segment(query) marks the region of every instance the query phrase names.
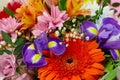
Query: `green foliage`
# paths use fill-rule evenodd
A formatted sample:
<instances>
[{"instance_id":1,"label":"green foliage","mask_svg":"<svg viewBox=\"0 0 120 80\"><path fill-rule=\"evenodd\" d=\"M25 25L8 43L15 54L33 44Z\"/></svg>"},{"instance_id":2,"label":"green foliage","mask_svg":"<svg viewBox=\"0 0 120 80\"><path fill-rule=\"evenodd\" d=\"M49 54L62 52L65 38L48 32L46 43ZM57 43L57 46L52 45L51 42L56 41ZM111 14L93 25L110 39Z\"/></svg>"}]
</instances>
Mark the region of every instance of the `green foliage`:
<instances>
[{"instance_id":1,"label":"green foliage","mask_svg":"<svg viewBox=\"0 0 120 80\"><path fill-rule=\"evenodd\" d=\"M11 16L13 17L14 16L14 12L9 9L5 7L4 8L4 9L6 12L7 13Z\"/></svg>"},{"instance_id":2,"label":"green foliage","mask_svg":"<svg viewBox=\"0 0 120 80\"><path fill-rule=\"evenodd\" d=\"M114 62L110 61L106 64L105 71L106 72L111 72L109 71L113 70L113 63Z\"/></svg>"},{"instance_id":3,"label":"green foliage","mask_svg":"<svg viewBox=\"0 0 120 80\"><path fill-rule=\"evenodd\" d=\"M117 69L116 68L114 69L109 72L108 73L106 77L105 76L105 80L112 80L116 77Z\"/></svg>"},{"instance_id":4,"label":"green foliage","mask_svg":"<svg viewBox=\"0 0 120 80\"><path fill-rule=\"evenodd\" d=\"M18 53L17 54L21 53L23 47L26 42L26 39L24 38L18 38L14 44L16 47L14 51L14 54Z\"/></svg>"},{"instance_id":5,"label":"green foliage","mask_svg":"<svg viewBox=\"0 0 120 80\"><path fill-rule=\"evenodd\" d=\"M11 54L12 52L8 50L4 49L2 50L0 50L0 55L5 54L3 53Z\"/></svg>"},{"instance_id":6,"label":"green foliage","mask_svg":"<svg viewBox=\"0 0 120 80\"><path fill-rule=\"evenodd\" d=\"M118 2L114 3L111 5L114 7L119 7L120 5L120 3L116 3Z\"/></svg>"},{"instance_id":7,"label":"green foliage","mask_svg":"<svg viewBox=\"0 0 120 80\"><path fill-rule=\"evenodd\" d=\"M12 42L11 38L8 34L3 31L1 31L2 37L5 41L6 43L11 44L12 44Z\"/></svg>"},{"instance_id":8,"label":"green foliage","mask_svg":"<svg viewBox=\"0 0 120 80\"><path fill-rule=\"evenodd\" d=\"M62 10L66 10L66 0L60 0L59 5L59 9Z\"/></svg>"},{"instance_id":9,"label":"green foliage","mask_svg":"<svg viewBox=\"0 0 120 80\"><path fill-rule=\"evenodd\" d=\"M109 3L110 5L110 0L103 0L103 7L108 5Z\"/></svg>"}]
</instances>

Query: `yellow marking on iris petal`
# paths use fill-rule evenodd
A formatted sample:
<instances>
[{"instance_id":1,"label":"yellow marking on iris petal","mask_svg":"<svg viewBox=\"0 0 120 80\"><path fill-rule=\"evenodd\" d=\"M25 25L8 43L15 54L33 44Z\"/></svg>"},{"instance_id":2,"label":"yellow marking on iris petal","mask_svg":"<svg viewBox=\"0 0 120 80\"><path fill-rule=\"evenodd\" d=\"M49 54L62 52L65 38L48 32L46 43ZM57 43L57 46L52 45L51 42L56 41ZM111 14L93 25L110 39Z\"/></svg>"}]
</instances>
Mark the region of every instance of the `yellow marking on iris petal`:
<instances>
[{"instance_id":1,"label":"yellow marking on iris petal","mask_svg":"<svg viewBox=\"0 0 120 80\"><path fill-rule=\"evenodd\" d=\"M32 44L27 48L30 49L35 49L34 44Z\"/></svg>"},{"instance_id":2,"label":"yellow marking on iris petal","mask_svg":"<svg viewBox=\"0 0 120 80\"><path fill-rule=\"evenodd\" d=\"M92 27L88 28L88 30L92 33L96 35L98 34L98 30Z\"/></svg>"},{"instance_id":3,"label":"yellow marking on iris petal","mask_svg":"<svg viewBox=\"0 0 120 80\"><path fill-rule=\"evenodd\" d=\"M32 62L33 64L36 63L41 59L42 55L40 54L35 54L32 58Z\"/></svg>"},{"instance_id":4,"label":"yellow marking on iris petal","mask_svg":"<svg viewBox=\"0 0 120 80\"><path fill-rule=\"evenodd\" d=\"M119 50L116 49L115 51L117 55L120 55Z\"/></svg>"},{"instance_id":5,"label":"yellow marking on iris petal","mask_svg":"<svg viewBox=\"0 0 120 80\"><path fill-rule=\"evenodd\" d=\"M51 48L56 46L58 44L54 41L52 41L48 43L48 47Z\"/></svg>"}]
</instances>

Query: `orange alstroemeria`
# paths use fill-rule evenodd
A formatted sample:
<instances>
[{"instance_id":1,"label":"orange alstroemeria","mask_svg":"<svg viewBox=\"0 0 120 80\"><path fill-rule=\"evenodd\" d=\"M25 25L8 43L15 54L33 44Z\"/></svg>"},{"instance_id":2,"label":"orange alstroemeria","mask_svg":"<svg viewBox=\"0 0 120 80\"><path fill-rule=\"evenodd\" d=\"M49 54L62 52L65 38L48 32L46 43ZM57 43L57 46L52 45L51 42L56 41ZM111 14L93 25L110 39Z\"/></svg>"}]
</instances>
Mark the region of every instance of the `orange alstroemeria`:
<instances>
[{"instance_id":1,"label":"orange alstroemeria","mask_svg":"<svg viewBox=\"0 0 120 80\"><path fill-rule=\"evenodd\" d=\"M43 4L42 0L27 0L28 2L28 4L27 5L23 5L19 8L16 10L16 14L14 15L22 22L20 23L24 23L23 24L20 30L25 30L29 28L32 28L36 22L36 20L37 16L41 15L43 10L45 9L44 2Z\"/></svg>"},{"instance_id":2,"label":"orange alstroemeria","mask_svg":"<svg viewBox=\"0 0 120 80\"><path fill-rule=\"evenodd\" d=\"M82 0L67 0L66 4L67 10L67 12L69 15L71 17L79 15L90 15L90 11L89 10L81 9L80 9L84 3L86 1Z\"/></svg>"}]
</instances>

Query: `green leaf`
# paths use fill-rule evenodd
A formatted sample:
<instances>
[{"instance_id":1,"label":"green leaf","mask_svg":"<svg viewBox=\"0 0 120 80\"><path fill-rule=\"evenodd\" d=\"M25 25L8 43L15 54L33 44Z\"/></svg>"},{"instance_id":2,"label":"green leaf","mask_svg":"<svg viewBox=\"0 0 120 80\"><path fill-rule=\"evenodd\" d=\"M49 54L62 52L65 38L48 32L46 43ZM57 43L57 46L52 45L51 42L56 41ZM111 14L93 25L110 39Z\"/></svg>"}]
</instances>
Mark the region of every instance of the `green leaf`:
<instances>
[{"instance_id":1,"label":"green leaf","mask_svg":"<svg viewBox=\"0 0 120 80\"><path fill-rule=\"evenodd\" d=\"M24 45L20 45L16 46L15 51L14 49L14 54L17 54L21 52Z\"/></svg>"},{"instance_id":2,"label":"green leaf","mask_svg":"<svg viewBox=\"0 0 120 80\"><path fill-rule=\"evenodd\" d=\"M0 55L2 55L4 53L11 54L12 52L8 50L0 50Z\"/></svg>"},{"instance_id":3,"label":"green leaf","mask_svg":"<svg viewBox=\"0 0 120 80\"><path fill-rule=\"evenodd\" d=\"M112 80L116 77L117 71L116 67L114 70L110 71L106 77L105 76L105 80Z\"/></svg>"},{"instance_id":4,"label":"green leaf","mask_svg":"<svg viewBox=\"0 0 120 80\"><path fill-rule=\"evenodd\" d=\"M105 72L111 72L109 71L113 70L113 66L112 61L109 61L106 66L105 68Z\"/></svg>"},{"instance_id":5,"label":"green leaf","mask_svg":"<svg viewBox=\"0 0 120 80\"><path fill-rule=\"evenodd\" d=\"M8 34L3 31L1 31L2 37L5 41L7 43L12 44L12 42L11 38Z\"/></svg>"},{"instance_id":6,"label":"green leaf","mask_svg":"<svg viewBox=\"0 0 120 80\"><path fill-rule=\"evenodd\" d=\"M17 45L21 45L26 43L26 39L24 38L18 38L14 44Z\"/></svg>"},{"instance_id":7,"label":"green leaf","mask_svg":"<svg viewBox=\"0 0 120 80\"><path fill-rule=\"evenodd\" d=\"M14 12L9 9L5 7L4 8L4 9L6 12L7 13L11 16L13 17L14 16Z\"/></svg>"},{"instance_id":8,"label":"green leaf","mask_svg":"<svg viewBox=\"0 0 120 80\"><path fill-rule=\"evenodd\" d=\"M22 57L22 53L20 53L17 55L17 59L21 59Z\"/></svg>"},{"instance_id":9,"label":"green leaf","mask_svg":"<svg viewBox=\"0 0 120 80\"><path fill-rule=\"evenodd\" d=\"M15 46L16 44L16 47L14 51L14 55L15 54L21 53L23 47L26 42L26 39L24 38L18 38L14 44Z\"/></svg>"},{"instance_id":10,"label":"green leaf","mask_svg":"<svg viewBox=\"0 0 120 80\"><path fill-rule=\"evenodd\" d=\"M103 5L104 6L108 6L106 5L110 4L110 0L104 0Z\"/></svg>"},{"instance_id":11,"label":"green leaf","mask_svg":"<svg viewBox=\"0 0 120 80\"><path fill-rule=\"evenodd\" d=\"M66 0L60 0L59 5L59 9L62 10L66 10Z\"/></svg>"},{"instance_id":12,"label":"green leaf","mask_svg":"<svg viewBox=\"0 0 120 80\"><path fill-rule=\"evenodd\" d=\"M120 6L120 3L116 3L118 2L112 4L113 7L117 7Z\"/></svg>"}]
</instances>

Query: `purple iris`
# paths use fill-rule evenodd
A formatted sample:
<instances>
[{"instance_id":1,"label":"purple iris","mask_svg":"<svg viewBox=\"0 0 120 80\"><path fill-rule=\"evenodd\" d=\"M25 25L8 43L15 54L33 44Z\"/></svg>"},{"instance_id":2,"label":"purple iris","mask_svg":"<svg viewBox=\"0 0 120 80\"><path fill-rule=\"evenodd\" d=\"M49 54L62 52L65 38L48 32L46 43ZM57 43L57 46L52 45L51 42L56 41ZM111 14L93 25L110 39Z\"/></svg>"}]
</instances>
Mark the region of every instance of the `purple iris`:
<instances>
[{"instance_id":1,"label":"purple iris","mask_svg":"<svg viewBox=\"0 0 120 80\"><path fill-rule=\"evenodd\" d=\"M111 53L111 54L115 60L118 59L118 54L117 49L120 49L120 44L119 46L120 42L120 26L117 21L112 18L106 17L108 18L104 18L102 22L102 25L99 30L97 30L97 26L94 25L96 24L90 21L85 21L81 24L83 24L83 29L84 27L83 31L84 30L86 35L90 37L90 40L94 38L95 36L97 38L98 42L99 43L101 48L105 49L109 49ZM80 30L78 31L81 31L81 28L79 28Z\"/></svg>"},{"instance_id":2,"label":"purple iris","mask_svg":"<svg viewBox=\"0 0 120 80\"><path fill-rule=\"evenodd\" d=\"M97 27L95 23L90 21L83 21L79 28L79 32L81 33L85 33L84 34L85 37L89 37L90 40L96 37L98 33Z\"/></svg>"},{"instance_id":3,"label":"purple iris","mask_svg":"<svg viewBox=\"0 0 120 80\"><path fill-rule=\"evenodd\" d=\"M42 33L35 41L36 42L30 43L28 43L24 46L22 51L24 62L27 66L28 67L41 67L46 65L47 63L45 60L45 58L42 53L43 50L47 50L52 52L53 54L57 56L63 54L66 49L66 46L62 40L54 38L47 37L47 34L46 33Z\"/></svg>"}]
</instances>

